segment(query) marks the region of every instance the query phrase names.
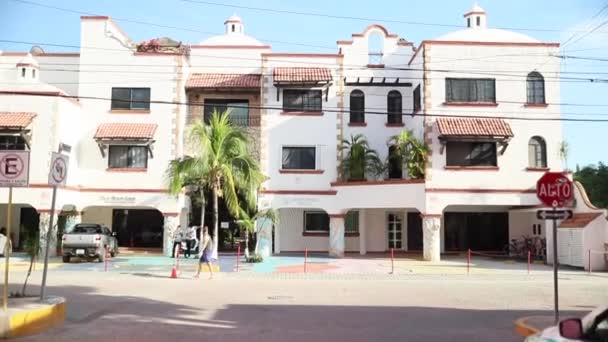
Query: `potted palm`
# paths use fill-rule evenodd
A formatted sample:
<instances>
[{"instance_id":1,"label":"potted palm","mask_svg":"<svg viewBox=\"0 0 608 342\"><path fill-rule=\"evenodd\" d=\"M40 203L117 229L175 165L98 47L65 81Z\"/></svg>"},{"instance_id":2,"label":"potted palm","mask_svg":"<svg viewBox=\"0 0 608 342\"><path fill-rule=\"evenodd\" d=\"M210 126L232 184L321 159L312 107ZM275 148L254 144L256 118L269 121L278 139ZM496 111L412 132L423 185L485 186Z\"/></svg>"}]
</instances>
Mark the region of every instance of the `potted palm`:
<instances>
[{"instance_id":1,"label":"potted palm","mask_svg":"<svg viewBox=\"0 0 608 342\"><path fill-rule=\"evenodd\" d=\"M393 136L389 143L396 147L396 153L404 162L408 172L408 177L411 179L420 179L424 178L425 174L426 163L428 159L429 149L425 143L417 139L410 130L404 130L398 135Z\"/></svg>"},{"instance_id":2,"label":"potted palm","mask_svg":"<svg viewBox=\"0 0 608 342\"><path fill-rule=\"evenodd\" d=\"M368 142L362 134L356 134L358 135L351 136L349 140L342 140L341 149L344 154L340 167L343 179L347 181L362 181L366 180L368 175L375 177L384 172L384 166L376 151L370 147Z\"/></svg>"}]
</instances>

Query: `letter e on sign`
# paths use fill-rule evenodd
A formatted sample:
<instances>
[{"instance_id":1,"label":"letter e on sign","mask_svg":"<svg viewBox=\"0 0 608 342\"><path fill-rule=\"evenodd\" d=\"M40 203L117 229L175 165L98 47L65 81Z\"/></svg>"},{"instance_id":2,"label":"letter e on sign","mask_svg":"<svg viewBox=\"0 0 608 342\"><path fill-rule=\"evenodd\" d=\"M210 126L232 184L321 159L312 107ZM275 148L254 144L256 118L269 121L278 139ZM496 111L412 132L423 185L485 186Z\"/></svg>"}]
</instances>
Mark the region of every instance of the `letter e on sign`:
<instances>
[{"instance_id":1,"label":"letter e on sign","mask_svg":"<svg viewBox=\"0 0 608 342\"><path fill-rule=\"evenodd\" d=\"M0 153L0 187L27 187L29 184L29 151L4 151Z\"/></svg>"},{"instance_id":2,"label":"letter e on sign","mask_svg":"<svg viewBox=\"0 0 608 342\"><path fill-rule=\"evenodd\" d=\"M554 172L547 172L538 180L536 188L537 196L541 202L550 207L560 207L565 205L572 201L573 197L573 184L564 173Z\"/></svg>"}]
</instances>

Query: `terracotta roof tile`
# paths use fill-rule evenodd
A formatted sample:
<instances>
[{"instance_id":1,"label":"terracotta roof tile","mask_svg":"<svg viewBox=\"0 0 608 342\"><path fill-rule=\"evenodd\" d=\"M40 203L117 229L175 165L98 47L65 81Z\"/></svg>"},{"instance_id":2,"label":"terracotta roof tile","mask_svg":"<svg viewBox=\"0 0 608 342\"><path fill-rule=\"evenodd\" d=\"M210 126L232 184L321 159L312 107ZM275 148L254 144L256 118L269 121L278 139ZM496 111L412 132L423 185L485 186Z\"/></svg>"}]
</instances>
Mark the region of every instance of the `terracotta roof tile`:
<instances>
[{"instance_id":1,"label":"terracotta roof tile","mask_svg":"<svg viewBox=\"0 0 608 342\"><path fill-rule=\"evenodd\" d=\"M330 81L332 77L330 69L317 67L276 67L273 71L274 83L280 83L284 82L289 83L311 83L326 82Z\"/></svg>"},{"instance_id":2,"label":"terracotta roof tile","mask_svg":"<svg viewBox=\"0 0 608 342\"><path fill-rule=\"evenodd\" d=\"M575 213L572 218L562 221L559 227L562 228L584 228L603 213L594 213Z\"/></svg>"},{"instance_id":3,"label":"terracotta roof tile","mask_svg":"<svg viewBox=\"0 0 608 342\"><path fill-rule=\"evenodd\" d=\"M11 129L23 129L27 127L32 121L36 115L35 113L27 112L0 112L0 128Z\"/></svg>"},{"instance_id":4,"label":"terracotta roof tile","mask_svg":"<svg viewBox=\"0 0 608 342\"><path fill-rule=\"evenodd\" d=\"M144 140L153 139L157 126L156 124L128 123L104 123L99 126L95 135L95 139L129 139Z\"/></svg>"},{"instance_id":5,"label":"terracotta roof tile","mask_svg":"<svg viewBox=\"0 0 608 342\"><path fill-rule=\"evenodd\" d=\"M502 119L494 118L439 118L437 121L439 131L442 136L481 136L504 137L513 137L513 133L509 124Z\"/></svg>"},{"instance_id":6,"label":"terracotta roof tile","mask_svg":"<svg viewBox=\"0 0 608 342\"><path fill-rule=\"evenodd\" d=\"M261 74L232 74L210 73L195 73L195 74L190 75L185 88L260 88L261 84Z\"/></svg>"}]
</instances>

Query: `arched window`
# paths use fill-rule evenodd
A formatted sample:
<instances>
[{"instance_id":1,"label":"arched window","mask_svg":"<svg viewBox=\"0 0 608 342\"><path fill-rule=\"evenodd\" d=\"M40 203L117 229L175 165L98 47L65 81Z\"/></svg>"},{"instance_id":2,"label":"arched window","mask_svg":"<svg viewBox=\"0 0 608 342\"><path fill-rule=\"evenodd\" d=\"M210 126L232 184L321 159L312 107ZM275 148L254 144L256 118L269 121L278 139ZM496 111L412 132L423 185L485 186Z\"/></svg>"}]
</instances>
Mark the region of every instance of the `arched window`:
<instances>
[{"instance_id":1,"label":"arched window","mask_svg":"<svg viewBox=\"0 0 608 342\"><path fill-rule=\"evenodd\" d=\"M383 51L384 37L378 32L374 32L369 35L368 40L368 64L376 65L377 64L382 64L383 58Z\"/></svg>"},{"instance_id":2,"label":"arched window","mask_svg":"<svg viewBox=\"0 0 608 342\"><path fill-rule=\"evenodd\" d=\"M365 100L364 93L360 90L353 90L350 94L350 123L365 123Z\"/></svg>"},{"instance_id":3,"label":"arched window","mask_svg":"<svg viewBox=\"0 0 608 342\"><path fill-rule=\"evenodd\" d=\"M402 179L402 174L403 158L399 152L399 148L395 145L390 145L388 152L388 179Z\"/></svg>"},{"instance_id":4,"label":"arched window","mask_svg":"<svg viewBox=\"0 0 608 342\"><path fill-rule=\"evenodd\" d=\"M26 76L26 70L27 69L23 68L21 70L21 76L24 77Z\"/></svg>"},{"instance_id":5,"label":"arched window","mask_svg":"<svg viewBox=\"0 0 608 342\"><path fill-rule=\"evenodd\" d=\"M527 103L532 104L545 104L545 85L543 76L537 72L530 72L527 77Z\"/></svg>"},{"instance_id":6,"label":"arched window","mask_svg":"<svg viewBox=\"0 0 608 342\"><path fill-rule=\"evenodd\" d=\"M232 30L232 32L235 32L235 26L233 23L231 28Z\"/></svg>"},{"instance_id":7,"label":"arched window","mask_svg":"<svg viewBox=\"0 0 608 342\"><path fill-rule=\"evenodd\" d=\"M393 90L388 93L387 100L388 124L402 124L402 96L400 92L395 90Z\"/></svg>"},{"instance_id":8,"label":"arched window","mask_svg":"<svg viewBox=\"0 0 608 342\"><path fill-rule=\"evenodd\" d=\"M533 168L547 168L547 160L546 145L544 139L538 136L533 136L529 141L528 149L529 161L529 166Z\"/></svg>"}]
</instances>

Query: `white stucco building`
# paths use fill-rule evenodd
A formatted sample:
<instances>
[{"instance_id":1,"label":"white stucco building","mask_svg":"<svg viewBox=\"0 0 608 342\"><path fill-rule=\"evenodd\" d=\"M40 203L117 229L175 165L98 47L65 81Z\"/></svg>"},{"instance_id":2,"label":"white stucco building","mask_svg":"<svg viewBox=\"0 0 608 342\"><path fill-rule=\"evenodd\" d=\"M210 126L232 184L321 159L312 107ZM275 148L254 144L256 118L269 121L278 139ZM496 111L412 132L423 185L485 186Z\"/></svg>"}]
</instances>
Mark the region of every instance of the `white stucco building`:
<instances>
[{"instance_id":1,"label":"white stucco building","mask_svg":"<svg viewBox=\"0 0 608 342\"><path fill-rule=\"evenodd\" d=\"M176 225L187 224L191 206L187 195L171 196L166 190L165 171L168 161L188 153L184 132L189 122L208 116L215 109L232 108L231 120L245 127L255 139L254 149L268 178L259 194L259 208L277 208L281 222L274 228L260 222L258 250L263 254L287 252L322 251L338 257L347 252L385 252L390 249L422 253L426 260L439 261L440 254L465 250L498 251L510 240L527 234L550 238L546 222L536 220L535 182L546 171L563 171L559 151L562 135L560 121L525 121L530 117L559 116L560 92L559 88L560 60L551 56L559 52L559 44L543 42L522 34L491 28L484 10L477 6L464 15L463 29L421 42L417 46L380 25L371 25L347 40L338 40L335 54L273 52L271 47L246 34L244 21L234 14L224 22L225 33L192 45L176 44L169 46L137 45L108 17L82 17L80 53L8 52L0 53L0 105L2 132L22 132L32 154L31 188L14 190L17 204L38 211L42 230L50 208L50 188L45 185L50 155L61 142L72 146L68 184L58 194L60 213L74 221L101 222L116 230L123 244L146 247L163 245L167 254ZM343 140L361 133L383 161L388 160L392 137L407 129L431 148L424 179L412 179L405 166L393 162L384 174L350 182L341 177L340 166L345 153L340 147ZM563 223L562 232L578 229L588 242L584 248L602 250L608 238L606 213L592 206L579 185L574 219ZM15 225L22 224L30 209L13 216ZM606 265L599 253L593 260L595 270ZM7 141L6 146L14 147L22 140Z\"/></svg>"}]
</instances>

